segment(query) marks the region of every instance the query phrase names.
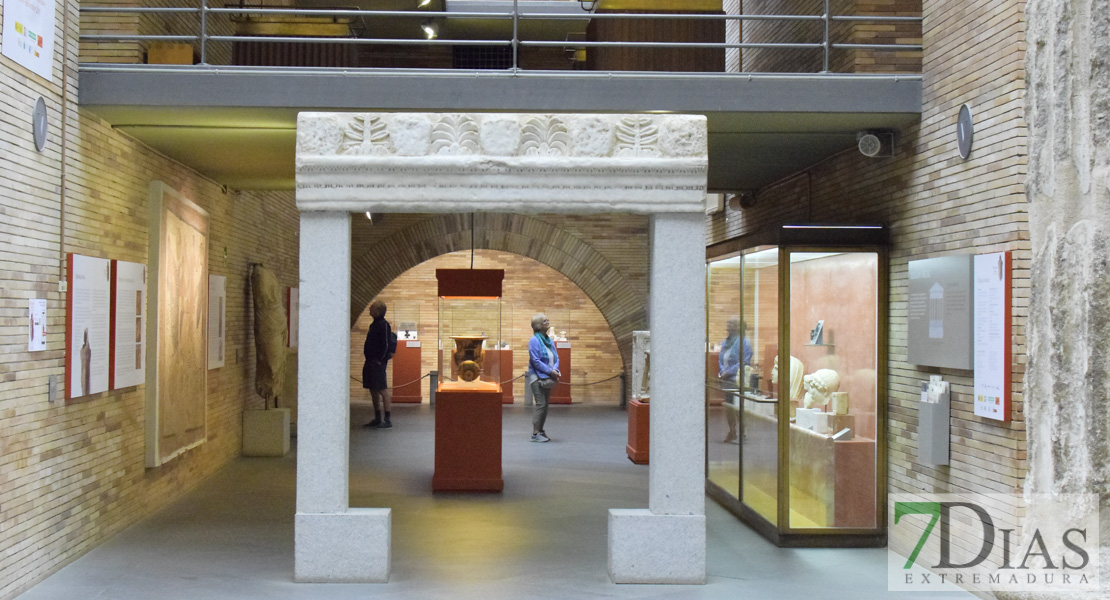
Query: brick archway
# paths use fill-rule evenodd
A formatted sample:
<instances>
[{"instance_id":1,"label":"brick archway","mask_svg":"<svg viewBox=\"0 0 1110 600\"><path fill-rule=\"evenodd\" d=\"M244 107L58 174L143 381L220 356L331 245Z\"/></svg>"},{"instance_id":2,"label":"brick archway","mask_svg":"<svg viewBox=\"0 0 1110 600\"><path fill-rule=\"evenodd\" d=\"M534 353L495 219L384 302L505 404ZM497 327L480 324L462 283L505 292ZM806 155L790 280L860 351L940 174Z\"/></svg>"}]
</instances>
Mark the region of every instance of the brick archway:
<instances>
[{"instance_id":1,"label":"brick archway","mask_svg":"<svg viewBox=\"0 0 1110 600\"><path fill-rule=\"evenodd\" d=\"M583 240L556 226L532 216L517 214L483 214L474 215L474 248L503 251L528 257L552 268L567 277L587 295L605 318L617 342L625 369L630 368L632 331L647 328L646 299L603 255ZM351 320L352 326L372 299L392 281L409 269L443 254L471 249L471 220L469 215L451 214L433 216L395 232L369 247L352 261Z\"/></svg>"}]
</instances>

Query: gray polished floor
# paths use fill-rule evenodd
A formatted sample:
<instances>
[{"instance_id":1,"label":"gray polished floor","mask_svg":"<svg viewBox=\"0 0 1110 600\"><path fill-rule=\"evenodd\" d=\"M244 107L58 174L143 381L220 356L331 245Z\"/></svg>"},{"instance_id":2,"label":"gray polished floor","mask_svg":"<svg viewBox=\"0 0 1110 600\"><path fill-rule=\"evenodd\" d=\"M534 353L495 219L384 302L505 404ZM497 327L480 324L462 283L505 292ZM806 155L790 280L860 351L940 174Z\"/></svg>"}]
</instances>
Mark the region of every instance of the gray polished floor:
<instances>
[{"instance_id":1,"label":"gray polished floor","mask_svg":"<svg viewBox=\"0 0 1110 600\"><path fill-rule=\"evenodd\" d=\"M682 598L726 599L755 598L893 598L886 585L887 551L880 549L780 549L765 541L709 499L706 505L708 520L708 583L703 586L612 585L607 574L607 509L647 507L648 466L633 465L624 455L626 413L611 407L553 406L547 427L552 443L529 443L529 416L521 406L506 407L503 438L505 491L501 494L431 494L430 487L433 464L433 415L427 406L395 406L392 430L368 430L357 425L370 419L365 406L352 408L351 453L351 506L392 508L393 540L392 578L388 584L293 584L293 517L295 506L295 459L239 459L170 506L105 543L21 596L21 600L124 599L345 599L364 598L460 600L470 598L497 599ZM900 595L917 600L933 597L972 597L962 593L933 595L916 593Z\"/></svg>"}]
</instances>

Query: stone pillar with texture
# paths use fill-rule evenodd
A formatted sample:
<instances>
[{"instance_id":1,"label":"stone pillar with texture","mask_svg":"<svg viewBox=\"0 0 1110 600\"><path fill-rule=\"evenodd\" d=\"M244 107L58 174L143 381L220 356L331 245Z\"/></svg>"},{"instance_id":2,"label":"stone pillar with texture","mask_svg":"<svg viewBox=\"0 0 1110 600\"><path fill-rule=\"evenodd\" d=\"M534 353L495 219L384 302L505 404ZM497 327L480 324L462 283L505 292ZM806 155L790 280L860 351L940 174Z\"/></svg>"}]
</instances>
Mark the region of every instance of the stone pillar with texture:
<instances>
[{"instance_id":1,"label":"stone pillar with texture","mask_svg":"<svg viewBox=\"0 0 1110 600\"><path fill-rule=\"evenodd\" d=\"M1030 275L1032 280L1028 327L1029 364L1025 378L1024 409L1029 441L1029 468L1025 488L1029 502L1026 538L1038 527L1050 527L1057 521L1101 513L1100 577L1104 591L1110 580L1110 367L1110 113L1110 79L1105 58L1110 54L1110 22L1105 1L1032 0L1027 6L1028 33L1026 119L1030 129L1028 182L1030 237L1034 255ZM1068 515L1048 508L1054 496L1079 493L1097 494L1097 501L1069 506Z\"/></svg>"}]
</instances>

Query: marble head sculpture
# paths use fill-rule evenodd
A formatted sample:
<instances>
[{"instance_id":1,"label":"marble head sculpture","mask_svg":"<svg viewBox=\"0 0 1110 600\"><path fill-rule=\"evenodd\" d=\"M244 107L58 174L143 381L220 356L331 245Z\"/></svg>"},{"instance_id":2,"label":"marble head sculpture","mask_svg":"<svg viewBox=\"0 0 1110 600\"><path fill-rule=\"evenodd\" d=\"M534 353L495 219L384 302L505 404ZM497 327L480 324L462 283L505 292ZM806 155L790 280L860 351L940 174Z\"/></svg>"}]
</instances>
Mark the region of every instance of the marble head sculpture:
<instances>
[{"instance_id":1,"label":"marble head sculpture","mask_svg":"<svg viewBox=\"0 0 1110 600\"><path fill-rule=\"evenodd\" d=\"M804 366L801 360L793 356L790 356L790 366L789 395L788 399L793 399L797 398L801 395L803 387L803 380ZM778 356L776 355L771 375L771 384L777 384L779 375Z\"/></svg>"},{"instance_id":2,"label":"marble head sculpture","mask_svg":"<svg viewBox=\"0 0 1110 600\"><path fill-rule=\"evenodd\" d=\"M804 408L824 407L831 398L832 394L839 389L840 377L836 371L829 369L819 369L813 373L804 376L803 383L806 392L804 400Z\"/></svg>"}]
</instances>

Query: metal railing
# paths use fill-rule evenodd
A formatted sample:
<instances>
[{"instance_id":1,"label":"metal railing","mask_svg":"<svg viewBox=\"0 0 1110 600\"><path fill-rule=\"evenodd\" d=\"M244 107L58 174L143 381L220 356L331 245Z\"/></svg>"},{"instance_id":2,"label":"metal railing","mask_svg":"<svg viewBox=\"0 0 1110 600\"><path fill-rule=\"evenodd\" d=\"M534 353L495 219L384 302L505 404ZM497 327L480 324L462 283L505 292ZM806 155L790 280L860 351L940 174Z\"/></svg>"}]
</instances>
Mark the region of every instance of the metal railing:
<instances>
[{"instance_id":1,"label":"metal railing","mask_svg":"<svg viewBox=\"0 0 1110 600\"><path fill-rule=\"evenodd\" d=\"M520 48L561 47L568 50L583 48L655 48L717 50L785 50L822 51L822 72L830 72L830 54L837 50L869 50L885 52L921 52L921 44L869 44L833 41L834 23L863 23L880 24L921 23L921 16L831 15L830 0L824 0L824 13L819 15L795 15L676 13L600 13L585 9L580 13L522 11L519 0L513 1L511 10L499 12L415 11L383 11L348 9L320 9L268 8L245 6L217 8L208 6L209 0L200 0L197 8L123 7L80 7L80 14L163 15L198 14L199 30L195 35L113 34L80 34L81 42L185 42L198 44L200 66L209 66L209 46L214 43L263 43L385 45L512 47L512 62L507 71L520 72ZM527 21L565 21L569 20L678 20L792 23L812 23L820 27L821 39L808 42L668 42L593 40L527 40L521 38L521 23ZM233 16L246 15L347 19L365 24L367 19L382 18L420 19L425 22L439 20L511 21L511 37L495 39L416 39L410 38L244 35L209 34L212 17L221 15Z\"/></svg>"}]
</instances>

